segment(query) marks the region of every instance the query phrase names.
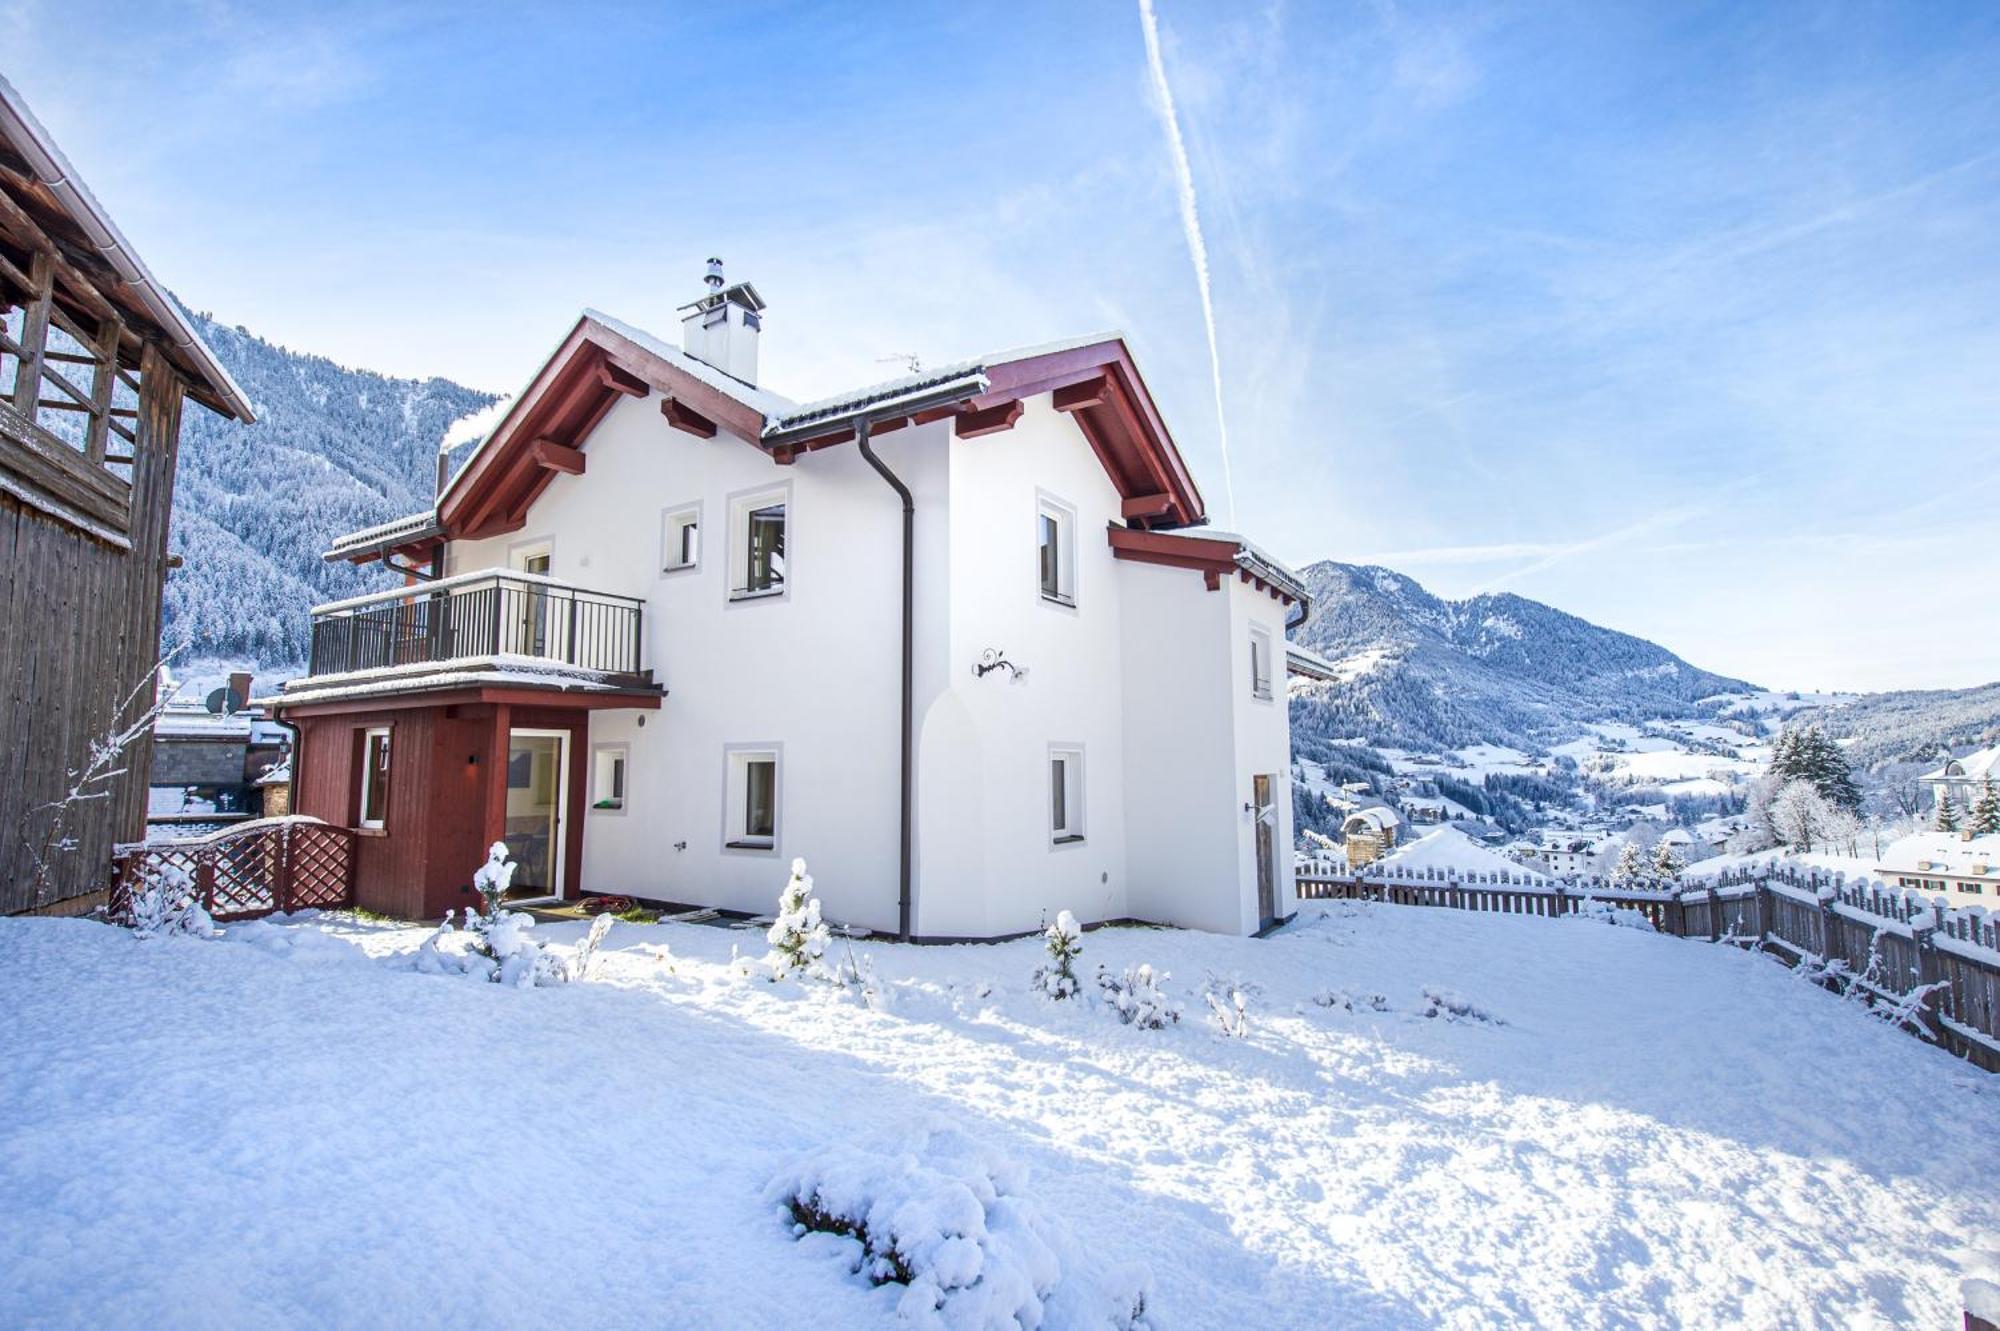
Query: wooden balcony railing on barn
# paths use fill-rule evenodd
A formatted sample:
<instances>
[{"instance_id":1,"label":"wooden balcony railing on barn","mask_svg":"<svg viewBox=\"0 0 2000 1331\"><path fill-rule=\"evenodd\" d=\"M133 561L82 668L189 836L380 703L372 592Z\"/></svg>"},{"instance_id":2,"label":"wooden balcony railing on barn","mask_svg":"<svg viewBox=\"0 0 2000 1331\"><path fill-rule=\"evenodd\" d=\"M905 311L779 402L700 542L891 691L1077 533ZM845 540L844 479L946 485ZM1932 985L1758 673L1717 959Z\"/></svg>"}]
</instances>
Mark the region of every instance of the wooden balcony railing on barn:
<instances>
[{"instance_id":1,"label":"wooden balcony railing on barn","mask_svg":"<svg viewBox=\"0 0 2000 1331\"><path fill-rule=\"evenodd\" d=\"M355 831L296 815L239 824L204 837L120 846L115 855L110 907L114 918L129 914L132 893L149 880L177 870L186 874L199 904L217 921L226 922L309 908L340 908L354 903Z\"/></svg>"}]
</instances>

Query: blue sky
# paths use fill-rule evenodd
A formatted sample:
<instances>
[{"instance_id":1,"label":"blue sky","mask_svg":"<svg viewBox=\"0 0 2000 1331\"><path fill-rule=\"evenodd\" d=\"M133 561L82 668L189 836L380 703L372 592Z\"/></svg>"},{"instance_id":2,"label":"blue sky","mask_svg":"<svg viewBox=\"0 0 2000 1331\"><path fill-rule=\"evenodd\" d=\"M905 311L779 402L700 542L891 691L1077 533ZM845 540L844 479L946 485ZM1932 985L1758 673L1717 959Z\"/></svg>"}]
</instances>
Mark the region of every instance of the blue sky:
<instances>
[{"instance_id":1,"label":"blue sky","mask_svg":"<svg viewBox=\"0 0 2000 1331\"><path fill-rule=\"evenodd\" d=\"M1288 560L1381 561L1448 595L1510 590L1657 640L1702 666L1784 688L1963 686L2000 676L2000 92L2000 7L1987 3L1222 5L1156 0L1164 70L1177 108L1209 260L1239 527ZM711 252L771 301L763 359L768 386L802 399L891 374L901 352L932 361L1104 327L1126 329L1220 523L1227 520L1217 417L1199 297L1136 3L919 6L105 5L0 1L0 60L155 270L194 304L288 345L377 369L511 390L587 304L666 332Z\"/></svg>"}]
</instances>

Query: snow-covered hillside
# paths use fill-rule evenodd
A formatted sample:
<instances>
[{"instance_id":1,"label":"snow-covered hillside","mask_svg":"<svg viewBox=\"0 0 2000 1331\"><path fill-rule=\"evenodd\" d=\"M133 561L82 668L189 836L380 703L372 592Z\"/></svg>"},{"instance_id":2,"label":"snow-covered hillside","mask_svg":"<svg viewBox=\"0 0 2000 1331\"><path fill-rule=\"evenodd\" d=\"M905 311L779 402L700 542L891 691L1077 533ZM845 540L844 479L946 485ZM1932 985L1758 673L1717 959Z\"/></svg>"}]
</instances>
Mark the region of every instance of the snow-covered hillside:
<instances>
[{"instance_id":1,"label":"snow-covered hillside","mask_svg":"<svg viewBox=\"0 0 2000 1331\"><path fill-rule=\"evenodd\" d=\"M148 940L83 920L0 920L0 1002L8 1014L0 1131L0 1324L126 1327L390 1325L835 1328L895 1325L903 1290L854 1275L855 1241L795 1232L771 1185L813 1176L857 1193L934 1196L908 1223L971 1227L949 1257L960 1275L1042 1288L1048 1327L1108 1326L1142 1294L1148 1327L1945 1326L1957 1322L1959 1280L2000 1228L1989 1162L2000 1114L1993 1081L1753 955L1601 924L1337 903L1263 942L1147 929L1088 934L1080 967L1155 962L1187 1010L1178 1027L1139 1031L1102 1010L1030 996L1038 944L915 949L866 944L890 1001L879 1011L823 985L740 978L731 950L762 951L756 935L699 926L617 924L586 983L522 991L409 969L422 932L344 919L231 927L221 940ZM1198 994L1205 984L1247 995L1248 1034L1223 1037ZM581 925L537 926L567 950ZM959 1187L992 1177L1004 1196Z\"/></svg>"},{"instance_id":2,"label":"snow-covered hillside","mask_svg":"<svg viewBox=\"0 0 2000 1331\"><path fill-rule=\"evenodd\" d=\"M451 422L490 403L493 396L440 379L393 379L273 345L242 329L193 313L195 327L251 398L259 421L247 427L192 407L184 415L169 548L184 561L166 581L163 643L189 645L184 660L223 657L269 670L305 658L308 606L385 586L381 570L326 563L320 558L334 536L427 506L434 492L437 445Z\"/></svg>"},{"instance_id":3,"label":"snow-covered hillside","mask_svg":"<svg viewBox=\"0 0 2000 1331\"><path fill-rule=\"evenodd\" d=\"M1484 743L1529 747L1577 737L1588 722L1637 722L1695 715L1699 700L1719 693L1748 694L1754 686L1696 669L1659 646L1508 593L1447 602L1393 570L1322 561L1302 570L1313 597L1313 612L1295 639L1336 663L1343 678L1294 692L1295 729L1317 736L1360 738L1378 747L1433 749Z\"/></svg>"}]
</instances>

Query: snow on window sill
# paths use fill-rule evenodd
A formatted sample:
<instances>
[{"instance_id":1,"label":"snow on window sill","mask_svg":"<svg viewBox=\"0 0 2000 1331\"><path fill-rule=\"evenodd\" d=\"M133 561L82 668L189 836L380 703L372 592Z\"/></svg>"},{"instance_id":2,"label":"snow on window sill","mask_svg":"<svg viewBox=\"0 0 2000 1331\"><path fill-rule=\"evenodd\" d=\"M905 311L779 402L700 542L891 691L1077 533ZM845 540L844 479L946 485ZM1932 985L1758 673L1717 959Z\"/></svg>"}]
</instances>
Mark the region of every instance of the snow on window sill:
<instances>
[{"instance_id":1,"label":"snow on window sill","mask_svg":"<svg viewBox=\"0 0 2000 1331\"><path fill-rule=\"evenodd\" d=\"M729 598L731 602L752 601L782 597L787 589L782 586L763 589L733 589Z\"/></svg>"},{"instance_id":2,"label":"snow on window sill","mask_svg":"<svg viewBox=\"0 0 2000 1331\"><path fill-rule=\"evenodd\" d=\"M1058 847L1079 844L1085 842L1085 837L1079 833L1072 835L1059 835L1052 837L1051 846Z\"/></svg>"}]
</instances>

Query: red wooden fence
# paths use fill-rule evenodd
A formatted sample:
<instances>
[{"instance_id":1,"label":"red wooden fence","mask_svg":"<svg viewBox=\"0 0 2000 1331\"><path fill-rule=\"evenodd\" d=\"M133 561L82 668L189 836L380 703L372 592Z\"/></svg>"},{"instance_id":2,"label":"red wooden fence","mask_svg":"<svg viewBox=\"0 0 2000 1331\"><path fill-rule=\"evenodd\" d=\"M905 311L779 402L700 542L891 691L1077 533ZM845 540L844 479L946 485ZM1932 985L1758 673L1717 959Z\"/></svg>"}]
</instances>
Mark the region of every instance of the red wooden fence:
<instances>
[{"instance_id":1,"label":"red wooden fence","mask_svg":"<svg viewBox=\"0 0 2000 1331\"><path fill-rule=\"evenodd\" d=\"M356 833L309 817L294 816L248 822L199 838L130 844L116 849L110 911L116 917L128 912L132 888L153 875L173 867L187 872L202 907L217 921L239 920L307 908L335 908L353 904Z\"/></svg>"}]
</instances>

